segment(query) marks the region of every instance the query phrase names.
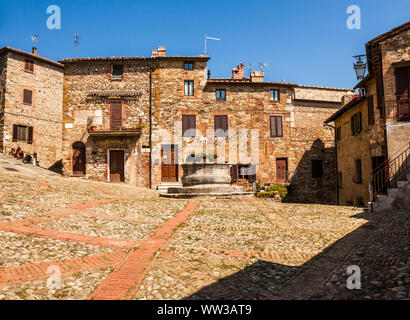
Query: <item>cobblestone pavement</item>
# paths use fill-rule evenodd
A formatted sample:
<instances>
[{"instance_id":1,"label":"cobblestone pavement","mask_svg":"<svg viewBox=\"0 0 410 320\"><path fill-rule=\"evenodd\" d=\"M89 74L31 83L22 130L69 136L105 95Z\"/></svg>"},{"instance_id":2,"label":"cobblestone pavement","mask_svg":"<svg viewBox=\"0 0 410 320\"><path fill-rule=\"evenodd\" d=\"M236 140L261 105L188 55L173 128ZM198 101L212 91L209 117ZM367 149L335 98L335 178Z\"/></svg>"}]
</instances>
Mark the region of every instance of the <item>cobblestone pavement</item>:
<instances>
[{"instance_id":1,"label":"cobblestone pavement","mask_svg":"<svg viewBox=\"0 0 410 320\"><path fill-rule=\"evenodd\" d=\"M372 215L351 207L293 204L283 204L267 199L182 201L158 198L158 192L129 186L124 184L110 184L56 176L45 171L20 168L1 156L0 183L0 299L375 299L409 299L410 275L409 235L410 225L409 213L380 214ZM350 265L360 265L362 278L362 290L346 290L346 268ZM56 275L56 268L61 274L61 288L49 288L49 280ZM19 171L4 170L5 166Z\"/></svg>"}]
</instances>

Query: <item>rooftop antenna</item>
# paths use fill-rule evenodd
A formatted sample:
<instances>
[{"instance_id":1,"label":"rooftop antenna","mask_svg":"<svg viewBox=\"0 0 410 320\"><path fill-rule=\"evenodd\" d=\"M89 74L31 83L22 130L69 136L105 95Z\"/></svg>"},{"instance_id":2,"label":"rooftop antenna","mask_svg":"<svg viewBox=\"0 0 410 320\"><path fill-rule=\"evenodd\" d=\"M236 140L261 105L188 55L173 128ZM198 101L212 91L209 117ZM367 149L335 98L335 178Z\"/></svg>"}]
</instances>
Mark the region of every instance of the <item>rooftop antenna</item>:
<instances>
[{"instance_id":1,"label":"rooftop antenna","mask_svg":"<svg viewBox=\"0 0 410 320\"><path fill-rule=\"evenodd\" d=\"M259 70L262 71L266 68L270 67L271 66L267 63L259 62Z\"/></svg>"},{"instance_id":2,"label":"rooftop antenna","mask_svg":"<svg viewBox=\"0 0 410 320\"><path fill-rule=\"evenodd\" d=\"M31 35L31 39L35 47L36 47L37 43L39 39L39 36L37 35Z\"/></svg>"},{"instance_id":3,"label":"rooftop antenna","mask_svg":"<svg viewBox=\"0 0 410 320\"><path fill-rule=\"evenodd\" d=\"M74 37L75 53L75 57L77 57L77 47L79 44L79 37L75 32Z\"/></svg>"},{"instance_id":4,"label":"rooftop antenna","mask_svg":"<svg viewBox=\"0 0 410 320\"><path fill-rule=\"evenodd\" d=\"M221 40L221 39L213 37L210 37L205 34L204 41L205 39L204 55L205 56L207 56L207 39L212 40L222 41Z\"/></svg>"}]
</instances>

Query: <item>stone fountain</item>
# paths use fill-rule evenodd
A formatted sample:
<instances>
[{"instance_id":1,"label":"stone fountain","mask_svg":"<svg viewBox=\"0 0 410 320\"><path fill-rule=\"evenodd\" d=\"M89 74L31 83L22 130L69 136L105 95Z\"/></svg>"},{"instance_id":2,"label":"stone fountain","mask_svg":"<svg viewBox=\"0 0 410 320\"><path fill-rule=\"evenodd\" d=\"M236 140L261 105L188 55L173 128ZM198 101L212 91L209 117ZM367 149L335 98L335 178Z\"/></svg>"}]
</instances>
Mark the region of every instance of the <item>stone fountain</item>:
<instances>
[{"instance_id":1,"label":"stone fountain","mask_svg":"<svg viewBox=\"0 0 410 320\"><path fill-rule=\"evenodd\" d=\"M183 186L179 187L168 188L168 192L160 195L160 196L170 198L199 198L204 197L227 198L234 198L253 197L255 192L245 192L240 186L231 186L231 177L229 173L230 165L223 163L205 163L192 163L182 164L183 171L183 175L181 179Z\"/></svg>"}]
</instances>

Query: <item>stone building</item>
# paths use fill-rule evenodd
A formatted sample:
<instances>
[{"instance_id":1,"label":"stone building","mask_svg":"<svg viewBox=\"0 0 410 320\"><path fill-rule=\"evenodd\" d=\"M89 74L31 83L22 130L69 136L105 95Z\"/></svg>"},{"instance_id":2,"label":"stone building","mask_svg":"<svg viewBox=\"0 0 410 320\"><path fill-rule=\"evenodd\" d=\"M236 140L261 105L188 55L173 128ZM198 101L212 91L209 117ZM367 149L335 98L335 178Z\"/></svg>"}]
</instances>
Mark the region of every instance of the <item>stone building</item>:
<instances>
[{"instance_id":1,"label":"stone building","mask_svg":"<svg viewBox=\"0 0 410 320\"><path fill-rule=\"evenodd\" d=\"M348 204L363 205L370 201L376 200L376 194L386 194L390 181L396 186L395 181L404 179L410 165L410 112L409 102L410 82L410 21L373 39L366 44L366 52L368 68L368 75L356 85L355 89L359 89L360 95L347 103L333 115L327 119L326 123L334 122L336 131L338 170L338 190L341 204ZM399 189L389 191L389 195L401 194ZM410 199L410 193L406 197Z\"/></svg>"},{"instance_id":2,"label":"stone building","mask_svg":"<svg viewBox=\"0 0 410 320\"><path fill-rule=\"evenodd\" d=\"M63 65L40 56L36 53L36 48L30 53L4 46L0 51L0 151L6 153L10 152L11 148L17 149L18 146L26 153L32 154L37 153L37 157L40 167L59 169L61 157L62 125L63 73Z\"/></svg>"},{"instance_id":3,"label":"stone building","mask_svg":"<svg viewBox=\"0 0 410 320\"><path fill-rule=\"evenodd\" d=\"M219 155L215 161L232 163L232 177L235 182L242 183L256 180L259 184L280 183L291 185L294 201L325 202L334 203L336 199L334 142L331 129L322 125L323 121L338 109L342 97L351 91L346 89L305 86L289 83L264 81L263 71L252 71L249 77L245 77L243 64L232 70L232 78L224 79L210 78L207 68L208 57L202 56L188 57L167 57L165 47L159 47L150 58L126 57L63 59L65 78L64 89L63 164L66 175L84 175L90 178L108 181L121 180L139 186L165 188L180 183L182 174L180 164L190 161L198 161L198 154Z\"/></svg>"}]
</instances>

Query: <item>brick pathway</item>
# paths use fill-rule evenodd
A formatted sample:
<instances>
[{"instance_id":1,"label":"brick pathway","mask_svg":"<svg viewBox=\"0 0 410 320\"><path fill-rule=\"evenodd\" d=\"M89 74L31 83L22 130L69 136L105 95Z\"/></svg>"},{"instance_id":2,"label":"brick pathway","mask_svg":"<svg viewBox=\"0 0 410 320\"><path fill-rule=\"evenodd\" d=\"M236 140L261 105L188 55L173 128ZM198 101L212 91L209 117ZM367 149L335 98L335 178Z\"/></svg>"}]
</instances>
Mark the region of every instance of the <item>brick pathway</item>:
<instances>
[{"instance_id":1,"label":"brick pathway","mask_svg":"<svg viewBox=\"0 0 410 320\"><path fill-rule=\"evenodd\" d=\"M153 236L143 241L140 246L131 253L123 263L114 270L89 298L96 300L117 300L121 299L132 298L133 294L138 290L138 286L150 265L152 265L155 253L166 245L171 239L171 235L176 232L176 228L190 217L199 204L198 200L192 200L184 210L173 218L164 223L156 232Z\"/></svg>"},{"instance_id":2,"label":"brick pathway","mask_svg":"<svg viewBox=\"0 0 410 320\"><path fill-rule=\"evenodd\" d=\"M109 184L36 173L27 174L0 171L0 299L258 299L297 299L378 297L393 298L406 297L410 280L410 255L402 252L409 251L409 219L405 214L395 215L365 216L362 211L348 207L294 204L281 204L267 199L184 201L158 198L158 192L117 184ZM343 291L346 264L359 264L370 278L364 280L365 290L354 294ZM46 288L47 268L51 266L58 266L61 271L63 286L58 291ZM382 290L379 278L384 275L370 276L379 272L394 275L393 279L384 279L382 283L390 292L373 292L369 283Z\"/></svg>"}]
</instances>

